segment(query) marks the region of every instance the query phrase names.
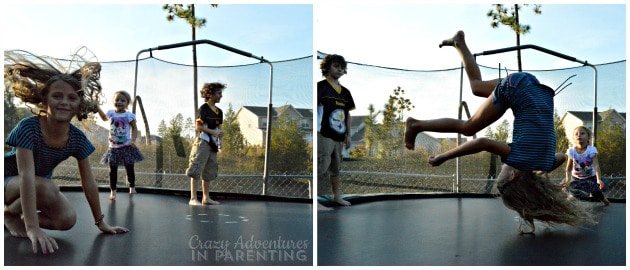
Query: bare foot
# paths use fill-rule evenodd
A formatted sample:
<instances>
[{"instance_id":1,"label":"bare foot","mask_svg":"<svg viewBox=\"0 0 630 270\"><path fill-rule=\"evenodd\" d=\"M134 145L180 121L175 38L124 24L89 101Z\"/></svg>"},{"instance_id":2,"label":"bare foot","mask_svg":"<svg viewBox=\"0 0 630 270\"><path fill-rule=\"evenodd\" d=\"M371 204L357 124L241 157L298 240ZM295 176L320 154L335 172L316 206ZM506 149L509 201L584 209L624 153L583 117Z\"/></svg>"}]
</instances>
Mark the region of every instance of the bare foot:
<instances>
[{"instance_id":1,"label":"bare foot","mask_svg":"<svg viewBox=\"0 0 630 270\"><path fill-rule=\"evenodd\" d=\"M343 206L350 206L351 204L351 203L339 197L338 197L334 199L335 202Z\"/></svg>"},{"instance_id":2,"label":"bare foot","mask_svg":"<svg viewBox=\"0 0 630 270\"><path fill-rule=\"evenodd\" d=\"M327 211L332 210L332 209L323 205L319 203L318 202L318 206L317 210L320 211Z\"/></svg>"},{"instance_id":3,"label":"bare foot","mask_svg":"<svg viewBox=\"0 0 630 270\"><path fill-rule=\"evenodd\" d=\"M116 200L116 191L112 190L110 193L109 200Z\"/></svg>"},{"instance_id":4,"label":"bare foot","mask_svg":"<svg viewBox=\"0 0 630 270\"><path fill-rule=\"evenodd\" d=\"M4 213L4 224L7 229L8 229L12 236L17 237L28 237L26 232L25 225L20 215L16 215Z\"/></svg>"},{"instance_id":5,"label":"bare foot","mask_svg":"<svg viewBox=\"0 0 630 270\"><path fill-rule=\"evenodd\" d=\"M439 166L445 161L447 161L440 155L436 156L430 156L428 162L433 166Z\"/></svg>"},{"instance_id":6,"label":"bare foot","mask_svg":"<svg viewBox=\"0 0 630 270\"><path fill-rule=\"evenodd\" d=\"M134 187L130 187L132 188L129 188L129 194L136 194L137 192Z\"/></svg>"},{"instance_id":7,"label":"bare foot","mask_svg":"<svg viewBox=\"0 0 630 270\"><path fill-rule=\"evenodd\" d=\"M205 205L218 205L221 203L217 201L215 201L209 198L204 198L206 199L202 199L202 204Z\"/></svg>"},{"instance_id":8,"label":"bare foot","mask_svg":"<svg viewBox=\"0 0 630 270\"><path fill-rule=\"evenodd\" d=\"M419 121L411 117L408 117L405 124L405 128L404 139L405 147L410 150L414 150L415 146L415 140L418 133L418 132L413 129L412 126L415 123Z\"/></svg>"},{"instance_id":9,"label":"bare foot","mask_svg":"<svg viewBox=\"0 0 630 270\"><path fill-rule=\"evenodd\" d=\"M194 206L201 205L201 203L196 199L192 199L189 201L189 205Z\"/></svg>"},{"instance_id":10,"label":"bare foot","mask_svg":"<svg viewBox=\"0 0 630 270\"><path fill-rule=\"evenodd\" d=\"M535 225L532 218L527 220L521 219L519 226L520 235L521 234L534 234L535 229Z\"/></svg>"},{"instance_id":11,"label":"bare foot","mask_svg":"<svg viewBox=\"0 0 630 270\"><path fill-rule=\"evenodd\" d=\"M439 46L440 48L444 46L449 46L458 47L458 43L465 41L464 40L464 32L460 30L460 31L457 32L452 38L444 40L442 42Z\"/></svg>"}]
</instances>

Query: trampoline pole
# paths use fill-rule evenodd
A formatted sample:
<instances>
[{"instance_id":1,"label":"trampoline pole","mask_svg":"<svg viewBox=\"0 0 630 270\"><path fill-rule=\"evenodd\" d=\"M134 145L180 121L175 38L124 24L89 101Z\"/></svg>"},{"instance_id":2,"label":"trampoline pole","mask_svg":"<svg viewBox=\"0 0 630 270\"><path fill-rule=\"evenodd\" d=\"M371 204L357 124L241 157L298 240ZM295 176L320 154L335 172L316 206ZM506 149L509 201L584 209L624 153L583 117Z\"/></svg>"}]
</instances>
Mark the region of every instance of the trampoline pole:
<instances>
[{"instance_id":1,"label":"trampoline pole","mask_svg":"<svg viewBox=\"0 0 630 270\"><path fill-rule=\"evenodd\" d=\"M273 76L273 67L271 63L267 61L265 61L270 67L270 72L269 93L268 100L269 102L267 110L267 120L266 133L265 156L263 178L263 182L262 195L267 195L267 186L269 175L269 170L268 166L269 166L270 153L271 139L273 118L272 111L273 110L272 103Z\"/></svg>"},{"instance_id":2,"label":"trampoline pole","mask_svg":"<svg viewBox=\"0 0 630 270\"><path fill-rule=\"evenodd\" d=\"M592 116L593 126L592 134L593 138L591 143L594 147L596 146L597 136L598 125L597 122L598 109L597 104L597 90L598 74L597 70L595 66L587 63L585 61L585 65L587 65L594 69L594 95L593 93L594 98L593 117Z\"/></svg>"},{"instance_id":3,"label":"trampoline pole","mask_svg":"<svg viewBox=\"0 0 630 270\"><path fill-rule=\"evenodd\" d=\"M461 158L457 156L456 161L456 170L453 188L453 192L458 193L460 192L461 182ZM458 120L462 120L463 93L463 77L464 67L463 63L461 63L460 72L460 93L459 97L458 116ZM457 134L456 145L460 147L461 141L461 134L459 133Z\"/></svg>"},{"instance_id":4,"label":"trampoline pole","mask_svg":"<svg viewBox=\"0 0 630 270\"><path fill-rule=\"evenodd\" d=\"M142 116L144 120L145 126L145 135L146 139L145 140L147 145L151 144L150 132L147 119L140 98L137 94L138 69L138 59L141 53L148 51L149 51L151 55L152 53L151 49L146 49L138 52L136 56L135 65L134 83L133 100L132 112L135 116L136 112L136 106L137 102L140 102L141 112L142 110Z\"/></svg>"}]
</instances>

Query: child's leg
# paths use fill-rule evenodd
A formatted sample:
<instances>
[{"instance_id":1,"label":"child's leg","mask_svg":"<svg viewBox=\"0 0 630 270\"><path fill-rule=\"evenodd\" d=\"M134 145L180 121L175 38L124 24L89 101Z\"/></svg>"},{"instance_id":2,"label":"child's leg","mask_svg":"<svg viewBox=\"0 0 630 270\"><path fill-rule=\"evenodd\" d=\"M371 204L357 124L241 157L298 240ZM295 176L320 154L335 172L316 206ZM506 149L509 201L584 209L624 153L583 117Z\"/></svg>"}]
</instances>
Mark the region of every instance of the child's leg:
<instances>
[{"instance_id":1,"label":"child's leg","mask_svg":"<svg viewBox=\"0 0 630 270\"><path fill-rule=\"evenodd\" d=\"M111 200L115 200L116 199L117 183L117 174L118 166L116 165L111 165L110 163L110 170L109 174L110 180L110 190L111 190L109 199Z\"/></svg>"},{"instance_id":2,"label":"child's leg","mask_svg":"<svg viewBox=\"0 0 630 270\"><path fill-rule=\"evenodd\" d=\"M411 150L414 148L415 139L418 133L425 131L446 133L447 132L453 132L462 134L467 136L471 136L475 134L479 131L488 126L497 120L503 115L505 111L501 111L495 108L492 101L492 97L488 97L478 110L474 113L472 117L466 120L462 120L449 118L445 118L429 120L417 120L411 117L407 118L404 136L405 147Z\"/></svg>"},{"instance_id":3,"label":"child's leg","mask_svg":"<svg viewBox=\"0 0 630 270\"><path fill-rule=\"evenodd\" d=\"M218 176L218 156L217 152L211 152L209 149L208 152L207 159L203 168L202 175L202 190L203 194L201 203L205 205L216 205L221 204L217 201L215 201L210 198L210 181L215 180Z\"/></svg>"},{"instance_id":4,"label":"child's leg","mask_svg":"<svg viewBox=\"0 0 630 270\"><path fill-rule=\"evenodd\" d=\"M464 31L458 31L451 39L443 40L439 47L446 46L453 46L458 52L461 58L468 77L473 94L482 97L488 97L499 82L499 79L484 81L482 79L481 73L474 57L467 46L465 39Z\"/></svg>"},{"instance_id":5,"label":"child's leg","mask_svg":"<svg viewBox=\"0 0 630 270\"><path fill-rule=\"evenodd\" d=\"M331 184L333 195L333 200L339 204L343 206L349 206L352 204L342 198L342 194L340 186L339 176L338 175L336 176L330 176Z\"/></svg>"},{"instance_id":6,"label":"child's leg","mask_svg":"<svg viewBox=\"0 0 630 270\"><path fill-rule=\"evenodd\" d=\"M132 194L136 193L135 188L135 174L134 165L133 163L131 164L126 164L125 167L127 174L127 180L129 183L129 193Z\"/></svg>"},{"instance_id":7,"label":"child's leg","mask_svg":"<svg viewBox=\"0 0 630 270\"><path fill-rule=\"evenodd\" d=\"M198 205L202 204L197 200L197 188L196 183L197 181L198 180L193 177L191 177L190 182L190 198L189 205Z\"/></svg>"},{"instance_id":8,"label":"child's leg","mask_svg":"<svg viewBox=\"0 0 630 270\"><path fill-rule=\"evenodd\" d=\"M478 138L467 142L461 145L442 154L435 156L431 156L429 159L429 163L433 166L438 166L446 161L454 158L477 153L483 151L487 151L498 155L502 157L506 157L510 151L510 147L508 144L496 141L486 138Z\"/></svg>"},{"instance_id":9,"label":"child's leg","mask_svg":"<svg viewBox=\"0 0 630 270\"><path fill-rule=\"evenodd\" d=\"M203 193L202 200L201 204L208 205L216 205L220 204L220 202L212 200L209 196L209 187L210 181L202 180L202 191Z\"/></svg>"},{"instance_id":10,"label":"child's leg","mask_svg":"<svg viewBox=\"0 0 630 270\"><path fill-rule=\"evenodd\" d=\"M592 192L592 197L600 201L605 205L608 206L610 203L605 197L602 191L598 189L596 189L596 190Z\"/></svg>"},{"instance_id":11,"label":"child's leg","mask_svg":"<svg viewBox=\"0 0 630 270\"><path fill-rule=\"evenodd\" d=\"M48 179L36 176L35 183L36 196L39 225L41 228L55 230L67 230L73 227L76 222L76 212L69 201L59 190L58 186ZM23 221L20 216L22 213L22 208L20 194L20 180L16 177L6 185L5 200L8 204L5 208L5 224L13 236L26 237L26 232Z\"/></svg>"}]
</instances>

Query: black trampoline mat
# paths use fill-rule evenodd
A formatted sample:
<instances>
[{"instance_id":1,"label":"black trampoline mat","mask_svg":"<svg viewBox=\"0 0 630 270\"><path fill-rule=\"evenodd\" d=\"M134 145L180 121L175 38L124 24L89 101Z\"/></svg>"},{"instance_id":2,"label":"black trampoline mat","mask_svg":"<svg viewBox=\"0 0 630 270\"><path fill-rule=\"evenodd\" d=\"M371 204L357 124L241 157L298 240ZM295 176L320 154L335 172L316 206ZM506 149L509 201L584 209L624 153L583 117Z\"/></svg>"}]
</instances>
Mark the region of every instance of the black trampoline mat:
<instances>
[{"instance_id":1,"label":"black trampoline mat","mask_svg":"<svg viewBox=\"0 0 630 270\"><path fill-rule=\"evenodd\" d=\"M119 191L116 202L108 201L109 192L100 191L100 198L105 220L110 225L120 225L130 229L130 233L114 235L103 234L96 227L83 192L62 192L73 204L77 212L77 224L68 231L45 231L55 238L60 247L53 255L33 254L29 239L12 237L5 227L4 248L4 265L51 265L160 266L191 266L214 265L232 266L265 265L313 265L313 232L312 203L225 199L217 206L188 206L188 196L140 193L131 195Z\"/></svg>"},{"instance_id":2,"label":"black trampoline mat","mask_svg":"<svg viewBox=\"0 0 630 270\"><path fill-rule=\"evenodd\" d=\"M318 239L317 246L318 254L317 264L322 266L343 265L444 266L572 266L576 265L615 266L626 266L626 203L612 203L608 208L593 202L595 211L599 216L599 225L578 228L562 224L551 228L537 221L535 235L519 234L518 228L520 223L517 213L507 209L498 198L460 198L435 198L386 200L357 204L347 207L340 207L327 211L318 211L317 230Z\"/></svg>"}]
</instances>

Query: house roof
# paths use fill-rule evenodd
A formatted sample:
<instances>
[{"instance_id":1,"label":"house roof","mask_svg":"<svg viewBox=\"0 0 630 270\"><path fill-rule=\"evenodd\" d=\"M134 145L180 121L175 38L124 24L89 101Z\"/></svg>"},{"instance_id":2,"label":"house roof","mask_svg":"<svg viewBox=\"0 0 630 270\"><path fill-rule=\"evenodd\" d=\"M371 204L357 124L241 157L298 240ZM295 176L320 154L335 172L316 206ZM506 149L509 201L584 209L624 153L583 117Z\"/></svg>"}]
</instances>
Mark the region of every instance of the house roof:
<instances>
[{"instance_id":1,"label":"house roof","mask_svg":"<svg viewBox=\"0 0 630 270\"><path fill-rule=\"evenodd\" d=\"M272 113L272 117L276 117L282 114L286 111L290 109L295 110L299 114L300 114L302 118L313 118L313 113L312 109L295 108L291 105L284 105L279 107L274 107ZM257 116L262 117L267 117L267 107L255 106L243 106L242 109L246 109L253 113Z\"/></svg>"},{"instance_id":2,"label":"house roof","mask_svg":"<svg viewBox=\"0 0 630 270\"><path fill-rule=\"evenodd\" d=\"M242 109L245 109L249 111L258 116L263 116L263 117L267 115L267 107L251 106L243 106ZM274 111L272 111L272 117L278 116L277 115L276 113L274 109Z\"/></svg>"},{"instance_id":3,"label":"house roof","mask_svg":"<svg viewBox=\"0 0 630 270\"><path fill-rule=\"evenodd\" d=\"M571 114L583 121L592 121L593 116L593 112L579 111L567 111L567 114ZM610 109L602 112L598 112L597 120L598 122L609 117L611 114L616 113L620 115L625 121L626 117L626 113L620 113L618 112L614 109Z\"/></svg>"},{"instance_id":4,"label":"house roof","mask_svg":"<svg viewBox=\"0 0 630 270\"><path fill-rule=\"evenodd\" d=\"M609 110L602 112L599 113L602 119L606 119L606 118L610 117L611 114L617 114L625 120L626 119L625 114L626 113L620 113L613 109L609 109Z\"/></svg>"},{"instance_id":5,"label":"house roof","mask_svg":"<svg viewBox=\"0 0 630 270\"><path fill-rule=\"evenodd\" d=\"M364 121L367 116L351 116L352 126L353 127L358 127L363 124Z\"/></svg>"},{"instance_id":6,"label":"house roof","mask_svg":"<svg viewBox=\"0 0 630 270\"><path fill-rule=\"evenodd\" d=\"M351 138L351 141L363 141L364 139L365 134L365 130L364 128L360 128ZM354 124L353 125L354 127Z\"/></svg>"},{"instance_id":7,"label":"house roof","mask_svg":"<svg viewBox=\"0 0 630 270\"><path fill-rule=\"evenodd\" d=\"M291 105L286 105L279 107L275 108L276 112L279 114L283 114L286 110L291 109L295 110L302 118L312 118L313 116L313 111L312 109L296 108L295 108Z\"/></svg>"}]
</instances>

